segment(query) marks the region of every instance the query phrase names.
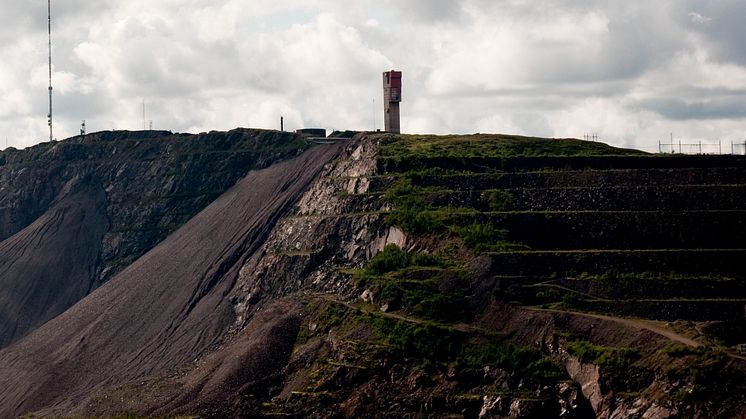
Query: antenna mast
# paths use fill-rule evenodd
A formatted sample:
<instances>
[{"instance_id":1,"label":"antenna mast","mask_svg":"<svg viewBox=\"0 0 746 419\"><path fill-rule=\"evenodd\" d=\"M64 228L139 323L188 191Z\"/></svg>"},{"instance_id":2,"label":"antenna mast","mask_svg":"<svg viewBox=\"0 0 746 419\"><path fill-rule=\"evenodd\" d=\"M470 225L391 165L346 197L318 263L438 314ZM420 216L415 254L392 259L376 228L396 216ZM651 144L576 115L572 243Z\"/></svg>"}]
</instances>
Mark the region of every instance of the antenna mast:
<instances>
[{"instance_id":1,"label":"antenna mast","mask_svg":"<svg viewBox=\"0 0 746 419\"><path fill-rule=\"evenodd\" d=\"M49 85L48 89L49 93L49 111L48 116L49 134L49 138L50 142L53 141L53 120L52 95L53 91L52 82L52 55L51 20L51 0L48 0L48 35L49 57Z\"/></svg>"}]
</instances>

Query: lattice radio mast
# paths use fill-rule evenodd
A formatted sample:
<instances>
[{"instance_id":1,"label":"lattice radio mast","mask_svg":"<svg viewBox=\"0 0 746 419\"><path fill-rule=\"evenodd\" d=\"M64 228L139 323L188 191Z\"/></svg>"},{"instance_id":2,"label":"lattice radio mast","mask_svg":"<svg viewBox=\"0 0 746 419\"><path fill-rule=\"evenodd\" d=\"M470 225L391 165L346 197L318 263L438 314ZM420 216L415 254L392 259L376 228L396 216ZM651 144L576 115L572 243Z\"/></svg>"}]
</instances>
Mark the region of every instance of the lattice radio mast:
<instances>
[{"instance_id":1,"label":"lattice radio mast","mask_svg":"<svg viewBox=\"0 0 746 419\"><path fill-rule=\"evenodd\" d=\"M49 138L50 142L53 141L53 118L52 95L53 90L52 83L52 49L51 26L51 0L48 0L48 35L49 57L49 85L48 89L49 93L49 111L48 116L49 134Z\"/></svg>"}]
</instances>

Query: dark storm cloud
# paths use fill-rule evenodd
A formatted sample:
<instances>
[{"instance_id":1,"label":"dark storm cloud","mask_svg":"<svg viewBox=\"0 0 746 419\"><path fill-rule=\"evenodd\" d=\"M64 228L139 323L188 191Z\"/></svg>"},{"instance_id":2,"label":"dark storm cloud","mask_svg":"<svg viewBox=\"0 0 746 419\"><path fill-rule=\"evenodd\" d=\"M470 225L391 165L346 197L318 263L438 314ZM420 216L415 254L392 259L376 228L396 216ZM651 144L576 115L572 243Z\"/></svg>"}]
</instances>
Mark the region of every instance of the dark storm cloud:
<instances>
[{"instance_id":1,"label":"dark storm cloud","mask_svg":"<svg viewBox=\"0 0 746 419\"><path fill-rule=\"evenodd\" d=\"M382 4L397 11L407 20L420 23L434 23L459 20L463 17L463 1L455 0L409 0L405 1L397 0L386 0Z\"/></svg>"},{"instance_id":2,"label":"dark storm cloud","mask_svg":"<svg viewBox=\"0 0 746 419\"><path fill-rule=\"evenodd\" d=\"M679 11L679 19L685 20L689 18L689 28L703 35L710 41L714 43L714 47L711 51L718 59L735 62L741 64L746 64L746 47L744 25L744 19L746 19L746 2L739 0L691 1L685 3L689 9Z\"/></svg>"},{"instance_id":3,"label":"dark storm cloud","mask_svg":"<svg viewBox=\"0 0 746 419\"><path fill-rule=\"evenodd\" d=\"M707 100L691 101L687 101L675 98L647 100L640 105L658 113L667 118L674 120L699 120L722 119L729 119L733 118L738 119L746 118L746 105L745 96L733 98L719 98Z\"/></svg>"}]
</instances>

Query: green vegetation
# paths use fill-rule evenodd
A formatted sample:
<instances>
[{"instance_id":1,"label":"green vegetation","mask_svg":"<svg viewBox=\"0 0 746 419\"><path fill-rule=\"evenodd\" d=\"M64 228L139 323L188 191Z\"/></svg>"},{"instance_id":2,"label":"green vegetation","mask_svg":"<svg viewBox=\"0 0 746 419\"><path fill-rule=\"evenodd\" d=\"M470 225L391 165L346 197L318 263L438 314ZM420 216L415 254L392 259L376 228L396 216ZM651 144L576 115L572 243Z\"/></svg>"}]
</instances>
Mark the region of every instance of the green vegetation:
<instances>
[{"instance_id":1,"label":"green vegetation","mask_svg":"<svg viewBox=\"0 0 746 419\"><path fill-rule=\"evenodd\" d=\"M715 274L685 274L673 271L667 272L642 271L640 272L624 272L614 269L610 269L600 274L592 274L585 272L578 274L578 279L583 280L601 281L617 283L622 282L648 281L655 282L682 281L689 281L693 280L702 281L730 281L735 279L731 277Z\"/></svg>"},{"instance_id":2,"label":"green vegetation","mask_svg":"<svg viewBox=\"0 0 746 419\"><path fill-rule=\"evenodd\" d=\"M484 202L489 210L493 212L503 211L507 211L512 209L512 204L513 198L511 194L505 191L501 190L489 190L483 191L481 197Z\"/></svg>"},{"instance_id":3,"label":"green vegetation","mask_svg":"<svg viewBox=\"0 0 746 419\"><path fill-rule=\"evenodd\" d=\"M340 325L343 321L346 313L343 309L336 305L331 304L323 311L321 315L317 317L316 321L318 326L322 330L326 330L332 327Z\"/></svg>"},{"instance_id":4,"label":"green vegetation","mask_svg":"<svg viewBox=\"0 0 746 419\"><path fill-rule=\"evenodd\" d=\"M495 337L474 340L469 338L468 334L448 327L425 324L416 324L383 317L374 317L371 322L380 335L385 338L392 347L406 357L418 358L428 367L436 367L438 363L453 363L455 369L465 376L474 378L483 376L485 366L519 372L523 376L555 379L567 376L564 369L534 349L526 348L517 348Z\"/></svg>"},{"instance_id":5,"label":"green vegetation","mask_svg":"<svg viewBox=\"0 0 746 419\"><path fill-rule=\"evenodd\" d=\"M381 275L390 272L399 270L411 265L412 261L412 256L394 244L389 244L384 247L384 249L371 259L365 269L365 273L369 275Z\"/></svg>"},{"instance_id":6,"label":"green vegetation","mask_svg":"<svg viewBox=\"0 0 746 419\"><path fill-rule=\"evenodd\" d=\"M618 149L602 144L562 139L558 140L495 135L437 136L390 136L382 140L378 161L379 173L373 191L383 194L391 209L387 222L404 230L417 243L432 249L433 243L452 243L460 250L453 257L463 265L476 254L487 253L492 259L489 273L503 274L491 292L503 301L585 311L623 310L619 301L644 308L654 304L628 292L638 285L655 288L657 282L666 282L653 290L663 295L677 286L670 283L677 280L726 281L732 279L714 274L689 275L696 270L680 269L683 252L674 249L647 247L620 239L630 225L655 229L669 221L673 210L621 216L626 211L595 207L595 195L576 202L572 200L587 183L598 182L601 189L616 183L608 179L624 179L624 173L592 173L575 178L563 170L581 171L586 167L616 169L616 159L576 158L540 158L558 156L646 155L640 151ZM486 366L507 371L516 377L560 380L567 375L561 367L531 348L517 348L500 339L457 323L471 319L463 310L474 291L467 274L442 263L436 255L430 262L416 262L417 255L395 247L386 249L361 272L378 304L386 304L391 312L369 319L379 337L410 361L455 372L461 378L484 379ZM644 349L602 346L567 335L567 350L582 362L606 367L613 387L632 392L642 391L660 378L660 367L651 365ZM716 365L723 366L716 353L704 348L673 347L658 355L680 368L678 380L688 387L677 394L673 391L664 397L704 397L706 385L715 389ZM556 242L537 233L536 238L527 233L534 226L558 233ZM521 189L558 189L556 201L543 200L542 192ZM652 165L650 159L618 160L631 167ZM582 283L571 279L604 281L618 285ZM536 252L521 252L531 249L519 240L538 248ZM703 359L706 365L692 366L695 359ZM659 230L644 230L651 238ZM639 372L623 378L631 370Z\"/></svg>"},{"instance_id":7,"label":"green vegetation","mask_svg":"<svg viewBox=\"0 0 746 419\"><path fill-rule=\"evenodd\" d=\"M399 226L409 232L416 234L422 234L437 233L443 230L443 225L430 211L431 207L420 193L424 189L417 189L412 186L412 181L406 178L402 178L397 181L386 191L385 196L394 206L394 208L387 218L390 224Z\"/></svg>"},{"instance_id":8,"label":"green vegetation","mask_svg":"<svg viewBox=\"0 0 746 419\"><path fill-rule=\"evenodd\" d=\"M568 352L576 356L581 362L590 363L601 366L620 368L626 368L636 361L640 356L639 351L628 348L614 348L596 345L590 342L581 340L567 342L567 348Z\"/></svg>"},{"instance_id":9,"label":"green vegetation","mask_svg":"<svg viewBox=\"0 0 746 419\"><path fill-rule=\"evenodd\" d=\"M484 373L483 369L485 365L510 371L517 371L523 376L538 378L557 379L566 377L566 372L563 367L532 348L519 348L496 339L492 339L481 344L472 344L464 345L456 361L456 369L468 374L480 375Z\"/></svg>"},{"instance_id":10,"label":"green vegetation","mask_svg":"<svg viewBox=\"0 0 746 419\"><path fill-rule=\"evenodd\" d=\"M508 231L503 229L496 229L490 224L475 223L465 227L457 226L451 226L451 231L463 239L466 246L479 252L494 252L512 250L526 250L525 246L508 241Z\"/></svg>"},{"instance_id":11,"label":"green vegetation","mask_svg":"<svg viewBox=\"0 0 746 419\"><path fill-rule=\"evenodd\" d=\"M509 211L512 207L513 196L505 190L491 189L483 191L476 202L459 208L457 199L455 206L435 205L439 197L451 192L433 187L416 186L426 177L457 173L463 175L471 172L449 170L426 165L413 165L401 173L383 194L393 207L387 219L389 224L397 226L413 235L451 235L462 238L467 246L479 252L509 250L523 247L507 241L508 233L476 219L465 223L463 218L477 218L480 213L475 207L491 212ZM563 140L529 139L518 137L477 135L473 136L440 137L430 136L392 136L383 141L380 154L382 159L392 159L455 157L467 159L473 157L491 157L522 154L515 152L515 146L525 151L533 150L543 155L539 145L573 144L562 151L570 153L569 148L577 146L581 148L585 143L579 141ZM613 149L603 144L603 148ZM595 143L591 148L600 146Z\"/></svg>"},{"instance_id":12,"label":"green vegetation","mask_svg":"<svg viewBox=\"0 0 746 419\"><path fill-rule=\"evenodd\" d=\"M394 244L390 244L369 261L368 265L357 275L360 284L372 287L379 300L389 305L391 309L403 308L410 313L432 319L449 320L463 320L467 314L462 300L465 296L467 280L465 276L449 262L443 254L434 255L406 252Z\"/></svg>"},{"instance_id":13,"label":"green vegetation","mask_svg":"<svg viewBox=\"0 0 746 419\"><path fill-rule=\"evenodd\" d=\"M602 143L589 142L572 139L555 139L489 134L476 134L457 136L409 135L391 136L382 142L381 153L382 157L405 158L411 157L426 158L432 158L455 157L460 158L481 157L536 156L580 156L603 155L645 155L642 151L615 148Z\"/></svg>"},{"instance_id":14,"label":"green vegetation","mask_svg":"<svg viewBox=\"0 0 746 419\"><path fill-rule=\"evenodd\" d=\"M427 360L445 362L455 359L465 341L465 334L446 327L427 324L417 324L384 317L370 316L370 321L375 330L397 351L408 357L423 358Z\"/></svg>"},{"instance_id":15,"label":"green vegetation","mask_svg":"<svg viewBox=\"0 0 746 419\"><path fill-rule=\"evenodd\" d=\"M463 302L465 297L464 286L449 292L439 290L440 280L420 280L390 279L382 282L380 290L380 300L386 302L392 308L402 307L412 314L432 319L456 321L465 319L468 313Z\"/></svg>"},{"instance_id":16,"label":"green vegetation","mask_svg":"<svg viewBox=\"0 0 746 419\"><path fill-rule=\"evenodd\" d=\"M439 363L453 363L455 368L467 377L476 378L484 374L483 368L487 365L512 371L518 371L523 375L539 378L556 378L565 376L563 369L534 349L528 348L518 348L495 337L472 340L471 334L457 330L449 326L425 322L409 322L382 316L366 315L362 321L370 323L379 335L398 353L405 357L419 359L423 367L432 368ZM359 278L367 281L368 285L373 285L374 293L379 301L385 302L394 308L401 307L411 314L421 317L451 322L467 318L466 306L463 302L468 284L468 277L461 271L447 268L450 264L444 255L429 255L407 252L395 245L391 244L370 260L367 267L360 272ZM329 325L337 323L341 318L339 312L325 312L320 318L319 324Z\"/></svg>"},{"instance_id":17,"label":"green vegetation","mask_svg":"<svg viewBox=\"0 0 746 419\"><path fill-rule=\"evenodd\" d=\"M687 356L693 355L700 356L705 354L711 350L705 346L693 347L681 345L677 345L665 351L667 355L677 358Z\"/></svg>"},{"instance_id":18,"label":"green vegetation","mask_svg":"<svg viewBox=\"0 0 746 419\"><path fill-rule=\"evenodd\" d=\"M492 225L474 221L466 225L463 224L464 215L475 215L479 213L474 209L446 207L435 208L427 202L425 194L428 190L412 186L412 181L406 176L396 181L385 193L386 198L392 203L394 208L388 216L387 220L389 224L395 225L412 234L420 235L433 234L450 234L462 238L468 247L480 252L522 249L526 247L508 241L508 230L494 229ZM483 192L482 198L490 211L503 211L510 207L512 198L509 193L497 189Z\"/></svg>"},{"instance_id":19,"label":"green vegetation","mask_svg":"<svg viewBox=\"0 0 746 419\"><path fill-rule=\"evenodd\" d=\"M369 261L364 271L364 275L382 275L387 273L401 270L408 267L415 266L432 267L445 266L445 262L434 256L418 253L412 253L406 252L394 244L389 244L380 252Z\"/></svg>"},{"instance_id":20,"label":"green vegetation","mask_svg":"<svg viewBox=\"0 0 746 419\"><path fill-rule=\"evenodd\" d=\"M697 356L697 364L688 363L684 366L678 365L672 366L666 370L666 375L669 382L676 382L685 384L673 394L673 399L682 402L689 402L709 400L713 395L726 398L739 398L743 395L739 388L740 384L744 382L744 376L743 372L734 368L727 368L728 358L724 352L716 349L703 347L693 348L674 347L666 351L669 355L676 358L686 356Z\"/></svg>"}]
</instances>

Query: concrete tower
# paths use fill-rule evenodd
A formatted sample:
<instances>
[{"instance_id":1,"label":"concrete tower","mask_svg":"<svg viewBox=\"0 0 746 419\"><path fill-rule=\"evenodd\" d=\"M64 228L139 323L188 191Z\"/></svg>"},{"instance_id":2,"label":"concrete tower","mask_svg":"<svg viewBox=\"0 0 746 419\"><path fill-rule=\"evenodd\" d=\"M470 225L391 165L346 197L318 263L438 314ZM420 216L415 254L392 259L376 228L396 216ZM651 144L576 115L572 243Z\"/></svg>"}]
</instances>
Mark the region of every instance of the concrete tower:
<instances>
[{"instance_id":1,"label":"concrete tower","mask_svg":"<svg viewBox=\"0 0 746 419\"><path fill-rule=\"evenodd\" d=\"M392 70L388 72L383 72L384 102L384 127L386 132L400 133L400 108L402 80L402 72Z\"/></svg>"}]
</instances>

